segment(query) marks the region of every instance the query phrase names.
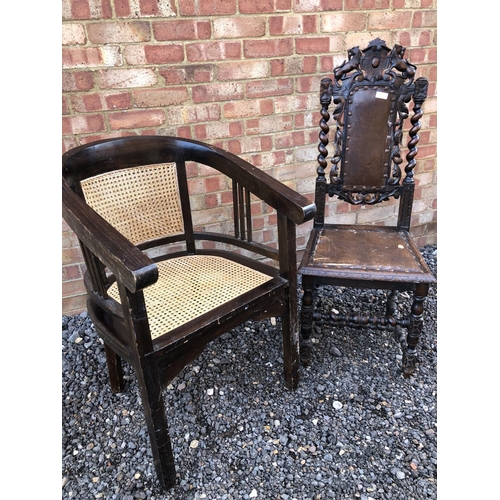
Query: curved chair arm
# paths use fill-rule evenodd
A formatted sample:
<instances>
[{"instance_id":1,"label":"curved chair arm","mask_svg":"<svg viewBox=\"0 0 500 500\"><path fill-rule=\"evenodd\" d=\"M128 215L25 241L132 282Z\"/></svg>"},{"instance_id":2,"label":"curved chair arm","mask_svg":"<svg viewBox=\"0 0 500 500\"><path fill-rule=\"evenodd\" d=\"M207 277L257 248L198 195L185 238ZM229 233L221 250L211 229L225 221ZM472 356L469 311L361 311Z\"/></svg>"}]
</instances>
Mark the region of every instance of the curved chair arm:
<instances>
[{"instance_id":1,"label":"curved chair arm","mask_svg":"<svg viewBox=\"0 0 500 500\"><path fill-rule=\"evenodd\" d=\"M146 287L156 282L158 278L158 271L157 266L153 261L93 210L79 197L71 189L63 178L62 185L62 214L64 218L84 245L101 260L127 289L133 293Z\"/></svg>"},{"instance_id":2,"label":"curved chair arm","mask_svg":"<svg viewBox=\"0 0 500 500\"><path fill-rule=\"evenodd\" d=\"M182 139L183 141L190 142L192 146L189 150L190 157L185 159L209 164L213 167L236 181L266 203L284 215L296 224L301 224L313 218L317 207L305 197L263 171L237 156L220 148L202 143L194 140Z\"/></svg>"},{"instance_id":3,"label":"curved chair arm","mask_svg":"<svg viewBox=\"0 0 500 500\"><path fill-rule=\"evenodd\" d=\"M314 217L316 206L306 198L263 171L235 155L220 148L197 140L167 136L130 136L123 138L106 139L94 142L94 162L99 165L95 173L101 173L113 168L113 164L118 161L124 166L143 165L146 157L149 163L156 163L182 161L193 161L210 166L231 178L298 225ZM65 176L70 185L79 180L80 172L80 165L87 163L86 150L90 145L83 145L63 154L63 161ZM122 146L121 150L116 146Z\"/></svg>"}]
</instances>

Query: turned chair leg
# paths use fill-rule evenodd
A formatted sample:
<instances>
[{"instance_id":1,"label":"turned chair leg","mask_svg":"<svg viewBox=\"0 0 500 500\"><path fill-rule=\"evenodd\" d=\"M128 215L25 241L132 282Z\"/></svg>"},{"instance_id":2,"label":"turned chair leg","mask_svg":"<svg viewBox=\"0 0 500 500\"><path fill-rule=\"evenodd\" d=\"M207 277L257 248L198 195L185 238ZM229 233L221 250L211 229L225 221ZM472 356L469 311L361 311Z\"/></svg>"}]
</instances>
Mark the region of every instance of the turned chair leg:
<instances>
[{"instance_id":1,"label":"turned chair leg","mask_svg":"<svg viewBox=\"0 0 500 500\"><path fill-rule=\"evenodd\" d=\"M300 361L302 365L307 366L309 365L311 358L311 338L313 319L313 301L314 279L308 276L302 276L302 286L304 291L302 300L301 317L301 332L300 355Z\"/></svg>"},{"instance_id":2,"label":"turned chair leg","mask_svg":"<svg viewBox=\"0 0 500 500\"><path fill-rule=\"evenodd\" d=\"M397 300L396 302L398 291L396 290L391 290L388 297L386 307L386 316L396 318L397 312ZM397 342L402 343L405 339L405 331L400 325L396 325L394 329L394 337Z\"/></svg>"},{"instance_id":3,"label":"turned chair leg","mask_svg":"<svg viewBox=\"0 0 500 500\"><path fill-rule=\"evenodd\" d=\"M122 366L121 359L106 343L104 343L106 356L107 366L111 389L113 393L119 393L123 391L124 387Z\"/></svg>"},{"instance_id":4,"label":"turned chair leg","mask_svg":"<svg viewBox=\"0 0 500 500\"><path fill-rule=\"evenodd\" d=\"M396 313L396 306L397 290L391 290L388 297L386 307L386 315L389 316L395 317Z\"/></svg>"},{"instance_id":5,"label":"turned chair leg","mask_svg":"<svg viewBox=\"0 0 500 500\"><path fill-rule=\"evenodd\" d=\"M416 350L423 327L423 321L424 301L427 295L429 286L426 284L418 284L415 289L413 301L411 308L410 321L407 337L407 344L403 354L403 375L408 378L415 370L417 361Z\"/></svg>"},{"instance_id":6,"label":"turned chair leg","mask_svg":"<svg viewBox=\"0 0 500 500\"><path fill-rule=\"evenodd\" d=\"M176 481L176 474L173 453L167 423L164 400L161 388L153 366L146 365L143 370L138 369L137 373L140 390L141 398L150 439L155 469L161 486L165 491L174 486Z\"/></svg>"}]
</instances>

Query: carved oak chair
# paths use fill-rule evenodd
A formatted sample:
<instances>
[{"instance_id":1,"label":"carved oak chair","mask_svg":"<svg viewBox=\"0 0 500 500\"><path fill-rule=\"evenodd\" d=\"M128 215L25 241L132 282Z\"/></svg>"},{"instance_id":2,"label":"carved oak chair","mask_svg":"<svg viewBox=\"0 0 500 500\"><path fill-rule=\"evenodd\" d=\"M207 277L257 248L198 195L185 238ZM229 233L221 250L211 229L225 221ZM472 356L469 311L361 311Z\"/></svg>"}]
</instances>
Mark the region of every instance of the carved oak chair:
<instances>
[{"instance_id":1,"label":"carved oak chair","mask_svg":"<svg viewBox=\"0 0 500 500\"><path fill-rule=\"evenodd\" d=\"M333 79L323 78L320 87L321 113L315 198L317 210L312 231L299 269L302 278L303 294L301 314L301 362L307 366L311 358L311 332L314 321L339 325L393 328L402 342L403 352L403 375L408 376L415 371L416 363L416 350L423 324L423 308L428 289L435 279L411 238L410 227L415 182L414 177L422 107L427 95L428 81L424 78L415 79L416 67L403 57L406 49L397 44L391 51L383 40L375 39L362 51L357 46L348 51L348 60L333 70ZM357 289L390 289L385 315L379 316L364 314L340 314L334 307L327 315L314 312L314 287L319 284L349 287ZM354 225L325 223L326 196L334 197L352 205L376 205L392 198L400 200L396 226ZM395 300L397 291L413 291L413 303L408 314L396 314ZM403 124L409 113L407 105L413 98L413 112L407 145L406 164L402 173ZM328 108L333 99L334 105L333 155L329 172L327 164L330 114ZM403 328L408 329L405 340Z\"/></svg>"},{"instance_id":2,"label":"carved oak chair","mask_svg":"<svg viewBox=\"0 0 500 500\"><path fill-rule=\"evenodd\" d=\"M88 313L105 345L110 383L113 393L123 390L121 359L133 366L136 372L157 474L162 487L167 490L174 485L176 473L165 413L162 391L185 366L199 356L210 341L247 320L277 316L282 318L284 373L286 387L293 389L297 387L299 341L297 303L296 225L313 218L315 207L307 199L231 153L193 140L170 137L138 136L99 141L74 148L63 155L62 209L64 218L78 236L86 266L85 283L88 294ZM234 229L233 234L197 231L191 210L187 166L195 164L211 166L232 181ZM277 210L279 249L253 241L251 203L251 194ZM221 248L213 250L203 250L203 240Z\"/></svg>"}]
</instances>

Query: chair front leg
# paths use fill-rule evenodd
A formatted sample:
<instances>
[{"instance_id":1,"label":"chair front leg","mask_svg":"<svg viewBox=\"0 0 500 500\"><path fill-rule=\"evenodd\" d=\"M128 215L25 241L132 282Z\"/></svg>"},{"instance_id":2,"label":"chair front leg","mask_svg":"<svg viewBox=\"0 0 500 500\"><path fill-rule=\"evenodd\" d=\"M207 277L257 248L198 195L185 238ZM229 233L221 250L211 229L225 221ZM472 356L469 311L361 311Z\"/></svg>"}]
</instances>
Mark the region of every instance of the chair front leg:
<instances>
[{"instance_id":1,"label":"chair front leg","mask_svg":"<svg viewBox=\"0 0 500 500\"><path fill-rule=\"evenodd\" d=\"M314 282L314 278L307 276L302 276L302 286L304 291L302 300L301 317L301 332L300 355L300 360L303 366L308 366L311 359L311 337L313 321L313 302Z\"/></svg>"},{"instance_id":2,"label":"chair front leg","mask_svg":"<svg viewBox=\"0 0 500 500\"><path fill-rule=\"evenodd\" d=\"M145 417L150 438L154 464L158 479L162 488L167 490L174 486L176 481L176 474L173 453L168 428L164 400L158 377L155 373L155 368L152 364L141 360L145 365L137 370L138 381Z\"/></svg>"},{"instance_id":3,"label":"chair front leg","mask_svg":"<svg viewBox=\"0 0 500 500\"><path fill-rule=\"evenodd\" d=\"M407 346L403 353L403 375L408 378L415 370L417 361L416 350L423 327L423 320L424 302L427 295L429 286L426 284L418 284L415 289L413 301L411 308L410 321L407 337Z\"/></svg>"},{"instance_id":4,"label":"chair front leg","mask_svg":"<svg viewBox=\"0 0 500 500\"><path fill-rule=\"evenodd\" d=\"M288 389L294 390L298 387L299 375L299 334L297 320L297 296L295 287L295 293L289 299L286 307L286 311L282 318L283 353L284 361L284 372L285 384Z\"/></svg>"}]
</instances>

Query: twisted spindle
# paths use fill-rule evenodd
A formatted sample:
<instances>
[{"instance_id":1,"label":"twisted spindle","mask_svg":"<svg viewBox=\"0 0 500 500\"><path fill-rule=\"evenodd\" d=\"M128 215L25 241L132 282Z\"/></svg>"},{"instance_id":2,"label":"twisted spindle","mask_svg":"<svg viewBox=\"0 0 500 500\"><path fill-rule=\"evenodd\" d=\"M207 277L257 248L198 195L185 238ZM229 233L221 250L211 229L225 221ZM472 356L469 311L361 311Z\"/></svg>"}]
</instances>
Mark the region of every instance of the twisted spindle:
<instances>
[{"instance_id":1,"label":"twisted spindle","mask_svg":"<svg viewBox=\"0 0 500 500\"><path fill-rule=\"evenodd\" d=\"M317 158L318 164L317 170L318 178L325 179L325 170L327 166L327 162L326 158L328 154L327 146L329 141L328 138L329 129L328 122L330 118L330 115L328 111L328 107L331 101L330 89L333 81L329 78L325 78L321 80L320 95L320 100L322 107L320 112L321 118L319 125L321 129L319 136L320 141L318 147L319 154Z\"/></svg>"},{"instance_id":2,"label":"twisted spindle","mask_svg":"<svg viewBox=\"0 0 500 500\"><path fill-rule=\"evenodd\" d=\"M407 183L413 183L414 168L416 164L415 158L418 152L417 145L420 139L418 133L420 129L420 120L423 115L421 107L427 96L428 80L422 77L415 80L415 92L413 96L414 106L413 110L414 114L411 118L411 122L412 126L409 132L410 140L408 143L408 152L406 156L407 164L405 168L406 176L404 182Z\"/></svg>"}]
</instances>

